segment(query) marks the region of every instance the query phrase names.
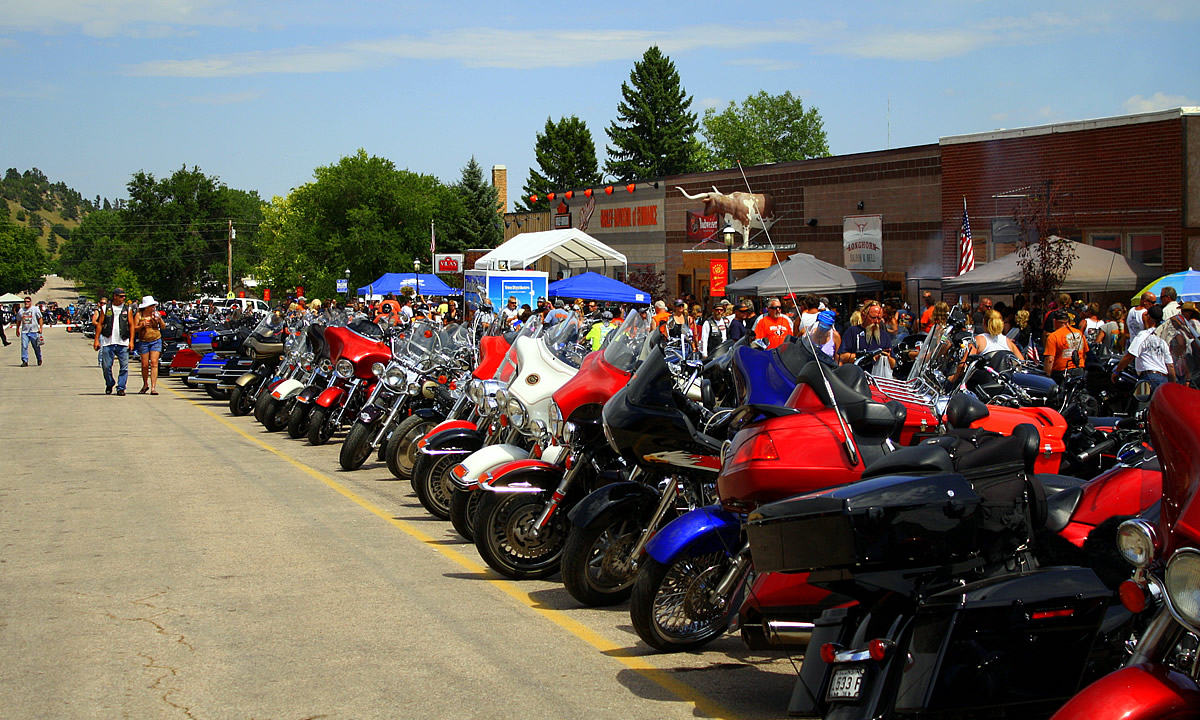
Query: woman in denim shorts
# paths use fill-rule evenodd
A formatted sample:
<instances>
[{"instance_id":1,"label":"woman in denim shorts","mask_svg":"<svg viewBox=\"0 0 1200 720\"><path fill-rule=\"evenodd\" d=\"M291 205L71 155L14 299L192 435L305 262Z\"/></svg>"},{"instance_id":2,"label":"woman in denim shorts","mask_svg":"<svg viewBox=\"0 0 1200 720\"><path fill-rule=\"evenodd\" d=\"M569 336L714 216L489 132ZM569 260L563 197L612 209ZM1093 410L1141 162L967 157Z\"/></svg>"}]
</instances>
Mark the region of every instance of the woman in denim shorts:
<instances>
[{"instance_id":1,"label":"woman in denim shorts","mask_svg":"<svg viewBox=\"0 0 1200 720\"><path fill-rule=\"evenodd\" d=\"M158 395L157 388L159 358L162 350L161 330L166 326L157 309L158 302L151 296L144 296L139 305L135 318L135 347L141 361L143 387L138 393L145 394Z\"/></svg>"}]
</instances>

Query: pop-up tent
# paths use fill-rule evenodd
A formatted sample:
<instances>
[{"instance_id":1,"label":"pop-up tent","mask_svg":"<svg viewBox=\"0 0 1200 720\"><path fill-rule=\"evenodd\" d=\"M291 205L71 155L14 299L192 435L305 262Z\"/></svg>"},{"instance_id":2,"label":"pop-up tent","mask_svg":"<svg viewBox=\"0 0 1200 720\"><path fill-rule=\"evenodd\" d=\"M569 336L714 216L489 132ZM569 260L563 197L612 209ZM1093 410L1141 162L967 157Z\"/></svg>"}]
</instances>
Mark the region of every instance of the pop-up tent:
<instances>
[{"instance_id":1,"label":"pop-up tent","mask_svg":"<svg viewBox=\"0 0 1200 720\"><path fill-rule=\"evenodd\" d=\"M1158 278L1161 271L1112 252L1081 243L1072 243L1075 256L1060 292L1075 293L1135 290ZM1013 253L957 277L944 279L942 283L942 291L963 294L1013 294L1025 291L1018 253ZM1073 242L1062 238L1061 242Z\"/></svg>"},{"instance_id":2,"label":"pop-up tent","mask_svg":"<svg viewBox=\"0 0 1200 720\"><path fill-rule=\"evenodd\" d=\"M623 268L627 265L625 256L579 229L568 228L538 232L518 234L476 261L474 267L478 270L524 270L546 256L572 270L607 272L611 269Z\"/></svg>"},{"instance_id":3,"label":"pop-up tent","mask_svg":"<svg viewBox=\"0 0 1200 720\"><path fill-rule=\"evenodd\" d=\"M12 293L7 293L0 297L0 304L14 303L18 303L23 302L23 297Z\"/></svg>"},{"instance_id":4,"label":"pop-up tent","mask_svg":"<svg viewBox=\"0 0 1200 720\"><path fill-rule=\"evenodd\" d=\"M735 294L764 296L781 295L793 292L800 294L811 293L822 295L859 292L871 292L883 289L882 282L818 259L808 253L795 253L782 262L762 270L727 286L727 290Z\"/></svg>"},{"instance_id":5,"label":"pop-up tent","mask_svg":"<svg viewBox=\"0 0 1200 720\"><path fill-rule=\"evenodd\" d=\"M1161 277L1146 286L1130 300L1133 305L1140 303L1140 296L1146 292L1153 292L1156 297L1160 295L1163 287L1173 287L1178 295L1177 299L1181 302L1193 302L1200 301L1200 271L1190 269ZM4 298L0 298L0 302L4 302Z\"/></svg>"},{"instance_id":6,"label":"pop-up tent","mask_svg":"<svg viewBox=\"0 0 1200 720\"><path fill-rule=\"evenodd\" d=\"M579 275L549 284L548 292L550 297L567 297L612 302L625 302L639 304L649 304L651 300L649 294L617 280L592 272L586 272Z\"/></svg>"},{"instance_id":7,"label":"pop-up tent","mask_svg":"<svg viewBox=\"0 0 1200 720\"><path fill-rule=\"evenodd\" d=\"M391 293L399 296L402 286L413 287L419 281L418 294L430 296L460 295L461 290L448 286L434 274L397 273L385 273L373 282L358 288L358 295L364 295L371 294L380 296Z\"/></svg>"}]
</instances>

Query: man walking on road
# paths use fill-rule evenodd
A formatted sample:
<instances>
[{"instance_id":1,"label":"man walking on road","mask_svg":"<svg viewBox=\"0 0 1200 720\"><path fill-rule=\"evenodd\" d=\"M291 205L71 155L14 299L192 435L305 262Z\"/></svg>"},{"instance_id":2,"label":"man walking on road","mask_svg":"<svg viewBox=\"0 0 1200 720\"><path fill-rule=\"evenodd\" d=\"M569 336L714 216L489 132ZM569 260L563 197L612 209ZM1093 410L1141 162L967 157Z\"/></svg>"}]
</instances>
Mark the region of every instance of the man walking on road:
<instances>
[{"instance_id":1,"label":"man walking on road","mask_svg":"<svg viewBox=\"0 0 1200 720\"><path fill-rule=\"evenodd\" d=\"M100 351L100 364L104 374L106 394L111 394L115 385L118 396L124 396L128 372L129 353L134 343L131 318L132 314L129 306L125 305L125 290L116 288L113 293L112 303L99 310L95 327L94 349ZM112 368L114 357L119 361L119 374L115 382L112 375Z\"/></svg>"},{"instance_id":2,"label":"man walking on road","mask_svg":"<svg viewBox=\"0 0 1200 720\"><path fill-rule=\"evenodd\" d=\"M30 344L34 347L38 366L43 364L41 342L44 320L41 311L32 305L32 299L26 295L23 301L24 305L18 312L17 317L18 331L21 342L21 367L28 367L28 352Z\"/></svg>"}]
</instances>

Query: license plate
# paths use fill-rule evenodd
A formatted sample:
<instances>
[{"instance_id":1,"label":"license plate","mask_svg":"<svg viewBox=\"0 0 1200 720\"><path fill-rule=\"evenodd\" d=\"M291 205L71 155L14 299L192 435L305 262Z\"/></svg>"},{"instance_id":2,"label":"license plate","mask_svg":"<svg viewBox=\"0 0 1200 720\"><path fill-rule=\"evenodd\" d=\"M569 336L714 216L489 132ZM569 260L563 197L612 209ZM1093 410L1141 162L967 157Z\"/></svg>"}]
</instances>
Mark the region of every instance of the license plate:
<instances>
[{"instance_id":1,"label":"license plate","mask_svg":"<svg viewBox=\"0 0 1200 720\"><path fill-rule=\"evenodd\" d=\"M835 669L833 673L827 694L827 700L855 700L859 699L865 668L861 667L844 667Z\"/></svg>"}]
</instances>

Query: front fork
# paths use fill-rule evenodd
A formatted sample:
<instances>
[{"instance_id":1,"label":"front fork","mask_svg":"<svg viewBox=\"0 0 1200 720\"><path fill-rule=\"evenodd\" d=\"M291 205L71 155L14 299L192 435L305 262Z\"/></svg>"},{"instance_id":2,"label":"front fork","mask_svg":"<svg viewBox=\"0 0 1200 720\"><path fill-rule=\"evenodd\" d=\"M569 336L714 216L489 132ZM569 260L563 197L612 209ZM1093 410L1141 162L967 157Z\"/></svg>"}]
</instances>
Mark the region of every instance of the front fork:
<instances>
[{"instance_id":1,"label":"front fork","mask_svg":"<svg viewBox=\"0 0 1200 720\"><path fill-rule=\"evenodd\" d=\"M334 427L339 427L341 426L344 415L353 402L355 394L363 381L355 377L348 385L345 400L339 408L334 423Z\"/></svg>"},{"instance_id":2,"label":"front fork","mask_svg":"<svg viewBox=\"0 0 1200 720\"><path fill-rule=\"evenodd\" d=\"M548 524L565 496L576 476L584 464L573 449L568 453L565 461L568 468L559 484L556 488L531 529L531 533L536 539Z\"/></svg>"},{"instance_id":3,"label":"front fork","mask_svg":"<svg viewBox=\"0 0 1200 720\"><path fill-rule=\"evenodd\" d=\"M393 425L394 420L404 406L405 394L398 394L395 399L391 408L387 416L381 424L371 442L371 450L377 449L381 445L389 430Z\"/></svg>"},{"instance_id":4,"label":"front fork","mask_svg":"<svg viewBox=\"0 0 1200 720\"><path fill-rule=\"evenodd\" d=\"M733 591L744 577L750 568L751 562L751 553L749 543L745 542L733 558L733 562L730 567L720 578L709 595L709 602L711 606L725 608L728 604Z\"/></svg>"}]
</instances>

